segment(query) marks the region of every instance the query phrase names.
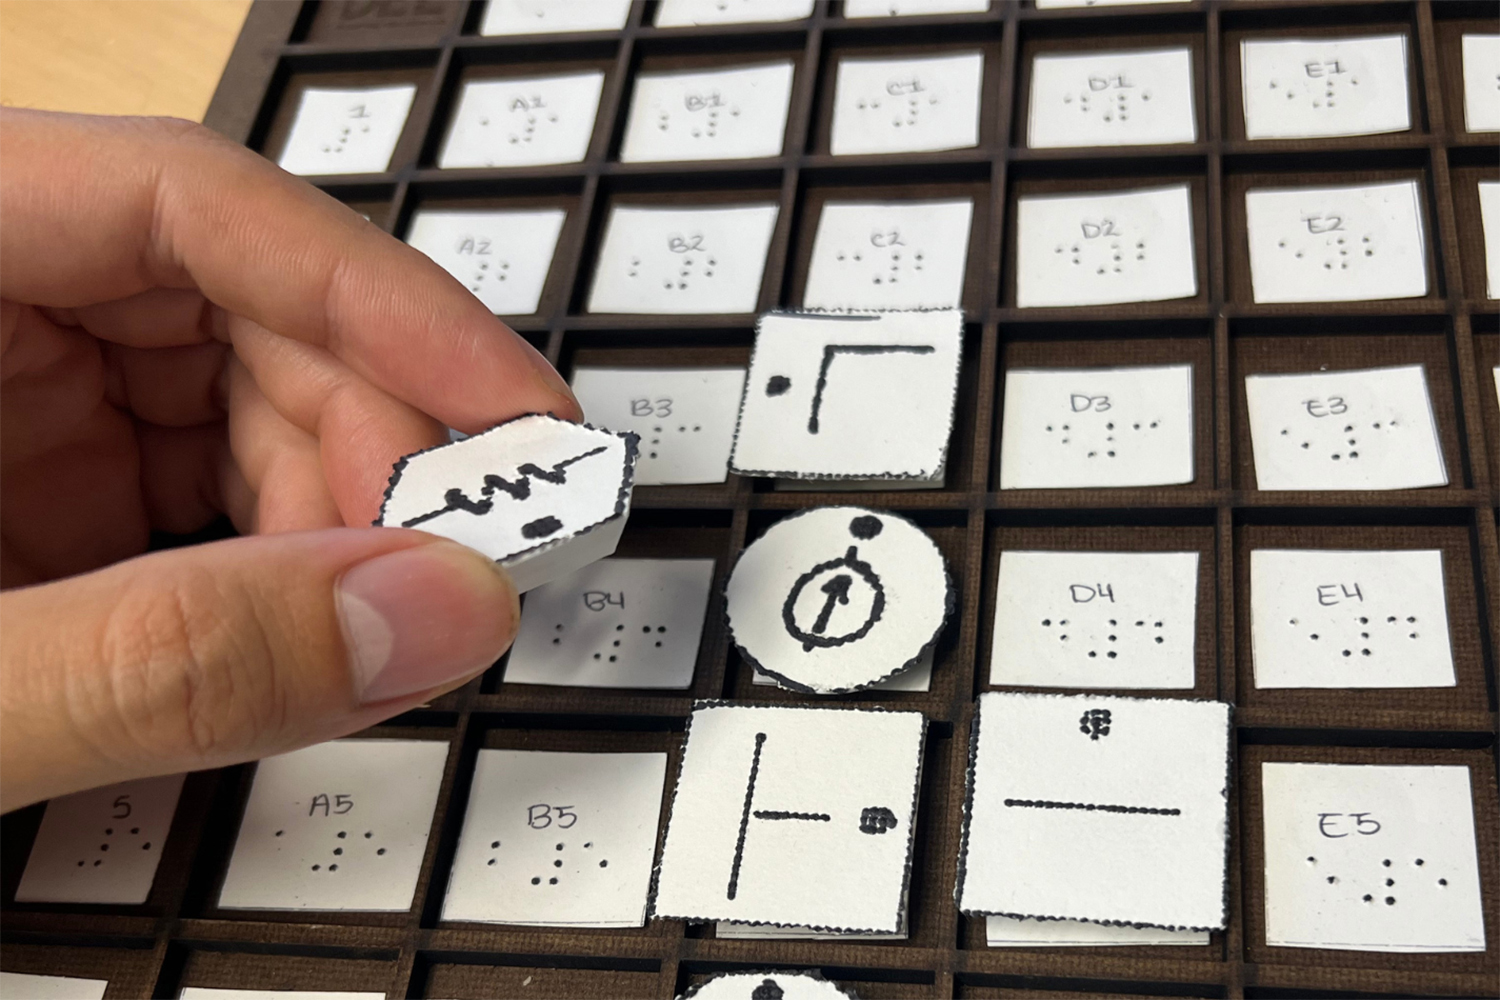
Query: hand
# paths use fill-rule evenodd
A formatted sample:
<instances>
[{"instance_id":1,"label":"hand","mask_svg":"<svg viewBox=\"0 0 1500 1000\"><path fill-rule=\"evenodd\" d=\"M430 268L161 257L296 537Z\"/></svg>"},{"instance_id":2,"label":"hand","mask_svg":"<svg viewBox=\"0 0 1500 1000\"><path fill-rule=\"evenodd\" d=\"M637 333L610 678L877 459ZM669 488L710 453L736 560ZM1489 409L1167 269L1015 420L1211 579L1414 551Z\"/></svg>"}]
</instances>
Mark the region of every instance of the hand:
<instances>
[{"instance_id":1,"label":"hand","mask_svg":"<svg viewBox=\"0 0 1500 1000\"><path fill-rule=\"evenodd\" d=\"M435 264L319 191L200 126L172 120L93 118L4 109L0 118L0 584L0 657L0 810L112 781L232 764L356 731L460 685L494 661L514 637L519 605L505 573L476 552L421 532L365 527L375 518L392 465L400 456L445 441L445 424L470 433L528 411L581 416L567 386L545 360ZM151 529L185 534L223 513L248 537L144 555Z\"/></svg>"}]
</instances>

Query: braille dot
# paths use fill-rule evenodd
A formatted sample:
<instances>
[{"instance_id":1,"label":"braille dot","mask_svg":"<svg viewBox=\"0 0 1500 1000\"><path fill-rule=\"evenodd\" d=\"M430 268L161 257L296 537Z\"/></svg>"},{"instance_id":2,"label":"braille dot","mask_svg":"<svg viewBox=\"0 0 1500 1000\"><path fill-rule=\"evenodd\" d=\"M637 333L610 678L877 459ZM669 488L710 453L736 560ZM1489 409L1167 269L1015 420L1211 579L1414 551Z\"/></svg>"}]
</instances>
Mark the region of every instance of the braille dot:
<instances>
[{"instance_id":1,"label":"braille dot","mask_svg":"<svg viewBox=\"0 0 1500 1000\"><path fill-rule=\"evenodd\" d=\"M284 830L279 830L275 832L274 836L279 837L284 834Z\"/></svg>"},{"instance_id":2,"label":"braille dot","mask_svg":"<svg viewBox=\"0 0 1500 1000\"><path fill-rule=\"evenodd\" d=\"M554 866L558 868L562 867L563 863L560 859L553 862Z\"/></svg>"},{"instance_id":3,"label":"braille dot","mask_svg":"<svg viewBox=\"0 0 1500 1000\"><path fill-rule=\"evenodd\" d=\"M100 848L101 851L106 851L109 849L109 845L107 843L101 845Z\"/></svg>"},{"instance_id":4,"label":"braille dot","mask_svg":"<svg viewBox=\"0 0 1500 1000\"><path fill-rule=\"evenodd\" d=\"M1440 878L1437 883L1441 886L1447 886L1448 884L1447 880Z\"/></svg>"},{"instance_id":5,"label":"braille dot","mask_svg":"<svg viewBox=\"0 0 1500 1000\"><path fill-rule=\"evenodd\" d=\"M555 850L560 851L564 850L564 843L557 843L555 846Z\"/></svg>"},{"instance_id":6,"label":"braille dot","mask_svg":"<svg viewBox=\"0 0 1500 1000\"><path fill-rule=\"evenodd\" d=\"M618 624L616 627L616 631L623 631L625 627L623 624Z\"/></svg>"},{"instance_id":7,"label":"braille dot","mask_svg":"<svg viewBox=\"0 0 1500 1000\"><path fill-rule=\"evenodd\" d=\"M497 848L501 846L501 842L497 840L491 842L491 848L493 849Z\"/></svg>"},{"instance_id":8,"label":"braille dot","mask_svg":"<svg viewBox=\"0 0 1500 1000\"><path fill-rule=\"evenodd\" d=\"M379 848L376 852L378 856L384 856L387 852L387 848Z\"/></svg>"},{"instance_id":9,"label":"braille dot","mask_svg":"<svg viewBox=\"0 0 1500 1000\"><path fill-rule=\"evenodd\" d=\"M1164 638L1160 636L1156 636L1154 640L1156 644L1160 644L1164 643Z\"/></svg>"},{"instance_id":10,"label":"braille dot","mask_svg":"<svg viewBox=\"0 0 1500 1000\"><path fill-rule=\"evenodd\" d=\"M494 866L497 860L492 858L487 861L487 866Z\"/></svg>"},{"instance_id":11,"label":"braille dot","mask_svg":"<svg viewBox=\"0 0 1500 1000\"><path fill-rule=\"evenodd\" d=\"M346 838L347 834L347 831L339 831L336 836L341 839Z\"/></svg>"},{"instance_id":12,"label":"braille dot","mask_svg":"<svg viewBox=\"0 0 1500 1000\"><path fill-rule=\"evenodd\" d=\"M144 842L142 846L142 850L148 850L152 847L150 842Z\"/></svg>"},{"instance_id":13,"label":"braille dot","mask_svg":"<svg viewBox=\"0 0 1500 1000\"><path fill-rule=\"evenodd\" d=\"M1365 894L1361 899L1365 902L1370 902L1373 900L1373 896L1369 894Z\"/></svg>"},{"instance_id":14,"label":"braille dot","mask_svg":"<svg viewBox=\"0 0 1500 1000\"><path fill-rule=\"evenodd\" d=\"M113 835L113 828L106 828L103 832L107 835Z\"/></svg>"},{"instance_id":15,"label":"braille dot","mask_svg":"<svg viewBox=\"0 0 1500 1000\"><path fill-rule=\"evenodd\" d=\"M1328 884L1332 884L1336 883L1336 876L1328 876L1326 880Z\"/></svg>"},{"instance_id":16,"label":"braille dot","mask_svg":"<svg viewBox=\"0 0 1500 1000\"><path fill-rule=\"evenodd\" d=\"M558 879L554 877L548 880L549 884L554 885L558 884Z\"/></svg>"},{"instance_id":17,"label":"braille dot","mask_svg":"<svg viewBox=\"0 0 1500 1000\"><path fill-rule=\"evenodd\" d=\"M601 860L599 863L599 867L604 868L608 866L608 860Z\"/></svg>"},{"instance_id":18,"label":"braille dot","mask_svg":"<svg viewBox=\"0 0 1500 1000\"><path fill-rule=\"evenodd\" d=\"M658 633L663 633L667 630L665 626L660 626L656 629Z\"/></svg>"},{"instance_id":19,"label":"braille dot","mask_svg":"<svg viewBox=\"0 0 1500 1000\"><path fill-rule=\"evenodd\" d=\"M1396 901L1395 897L1388 896L1384 898L1387 905L1395 905Z\"/></svg>"},{"instance_id":20,"label":"braille dot","mask_svg":"<svg viewBox=\"0 0 1500 1000\"><path fill-rule=\"evenodd\" d=\"M340 856L344 853L342 848L335 848L333 852L335 856Z\"/></svg>"},{"instance_id":21,"label":"braille dot","mask_svg":"<svg viewBox=\"0 0 1500 1000\"><path fill-rule=\"evenodd\" d=\"M1392 865L1392 861L1390 859L1386 859L1381 863L1385 867L1389 867Z\"/></svg>"},{"instance_id":22,"label":"braille dot","mask_svg":"<svg viewBox=\"0 0 1500 1000\"><path fill-rule=\"evenodd\" d=\"M1394 885L1394 879L1388 878L1385 881L1385 886L1389 887Z\"/></svg>"},{"instance_id":23,"label":"braille dot","mask_svg":"<svg viewBox=\"0 0 1500 1000\"><path fill-rule=\"evenodd\" d=\"M533 877L531 880L531 884L536 885L540 885L540 877Z\"/></svg>"},{"instance_id":24,"label":"braille dot","mask_svg":"<svg viewBox=\"0 0 1500 1000\"><path fill-rule=\"evenodd\" d=\"M136 828L131 828L131 834L138 835L140 831L139 827L134 827Z\"/></svg>"},{"instance_id":25,"label":"braille dot","mask_svg":"<svg viewBox=\"0 0 1500 1000\"><path fill-rule=\"evenodd\" d=\"M1424 859L1419 858L1414 860L1414 865L1421 866L1425 864Z\"/></svg>"},{"instance_id":26,"label":"braille dot","mask_svg":"<svg viewBox=\"0 0 1500 1000\"><path fill-rule=\"evenodd\" d=\"M1044 619L1041 624L1044 626L1051 626L1051 619Z\"/></svg>"},{"instance_id":27,"label":"braille dot","mask_svg":"<svg viewBox=\"0 0 1500 1000\"><path fill-rule=\"evenodd\" d=\"M311 865L311 870L315 871L319 871L322 867L319 865L313 865L312 867Z\"/></svg>"},{"instance_id":28,"label":"braille dot","mask_svg":"<svg viewBox=\"0 0 1500 1000\"><path fill-rule=\"evenodd\" d=\"M644 633L649 634L651 630L649 626L644 626L642 630Z\"/></svg>"}]
</instances>

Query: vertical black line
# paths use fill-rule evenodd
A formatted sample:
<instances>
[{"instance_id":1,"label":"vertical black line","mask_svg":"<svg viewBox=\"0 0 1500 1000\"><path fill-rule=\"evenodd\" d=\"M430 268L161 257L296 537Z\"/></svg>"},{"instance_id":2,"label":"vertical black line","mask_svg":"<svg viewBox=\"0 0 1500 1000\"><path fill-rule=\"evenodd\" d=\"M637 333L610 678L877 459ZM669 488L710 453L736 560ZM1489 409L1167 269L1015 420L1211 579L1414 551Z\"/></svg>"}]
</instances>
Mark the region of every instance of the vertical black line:
<instances>
[{"instance_id":1,"label":"vertical black line","mask_svg":"<svg viewBox=\"0 0 1500 1000\"><path fill-rule=\"evenodd\" d=\"M748 780L735 852L726 897L731 900L735 899L752 806L760 759L763 745L767 738L765 733L757 733L751 767Z\"/></svg>"}]
</instances>

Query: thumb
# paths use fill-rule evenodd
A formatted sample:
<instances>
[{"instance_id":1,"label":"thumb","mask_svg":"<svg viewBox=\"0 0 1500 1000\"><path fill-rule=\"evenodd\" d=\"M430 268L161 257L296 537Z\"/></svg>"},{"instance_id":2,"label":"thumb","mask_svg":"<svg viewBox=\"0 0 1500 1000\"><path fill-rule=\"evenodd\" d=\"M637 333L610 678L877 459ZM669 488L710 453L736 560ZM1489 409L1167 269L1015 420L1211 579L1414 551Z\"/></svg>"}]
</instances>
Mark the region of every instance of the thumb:
<instances>
[{"instance_id":1,"label":"thumb","mask_svg":"<svg viewBox=\"0 0 1500 1000\"><path fill-rule=\"evenodd\" d=\"M484 555L417 530L341 529L249 537L142 556L89 574L0 594L0 752L5 762L0 811L104 783L233 764L354 732L455 687L489 666L511 644L520 614L510 579Z\"/></svg>"}]
</instances>

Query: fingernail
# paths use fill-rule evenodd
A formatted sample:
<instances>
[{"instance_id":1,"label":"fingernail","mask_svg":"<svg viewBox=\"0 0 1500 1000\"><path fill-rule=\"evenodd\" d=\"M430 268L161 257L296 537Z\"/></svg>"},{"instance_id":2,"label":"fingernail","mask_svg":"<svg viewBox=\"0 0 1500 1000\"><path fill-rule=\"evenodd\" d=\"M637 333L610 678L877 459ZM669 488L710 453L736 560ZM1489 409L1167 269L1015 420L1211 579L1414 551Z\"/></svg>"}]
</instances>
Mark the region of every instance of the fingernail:
<instances>
[{"instance_id":1,"label":"fingernail","mask_svg":"<svg viewBox=\"0 0 1500 1000\"><path fill-rule=\"evenodd\" d=\"M503 571L481 554L451 542L435 542L387 554L359 564L346 572L337 586L336 599L356 694L361 704L371 704L436 689L481 672L499 657L512 641L519 617L519 604L513 585Z\"/></svg>"},{"instance_id":2,"label":"fingernail","mask_svg":"<svg viewBox=\"0 0 1500 1000\"><path fill-rule=\"evenodd\" d=\"M533 370L545 387L573 402L581 417L582 411L569 385L543 355L528 342L517 336L531 356Z\"/></svg>"}]
</instances>

